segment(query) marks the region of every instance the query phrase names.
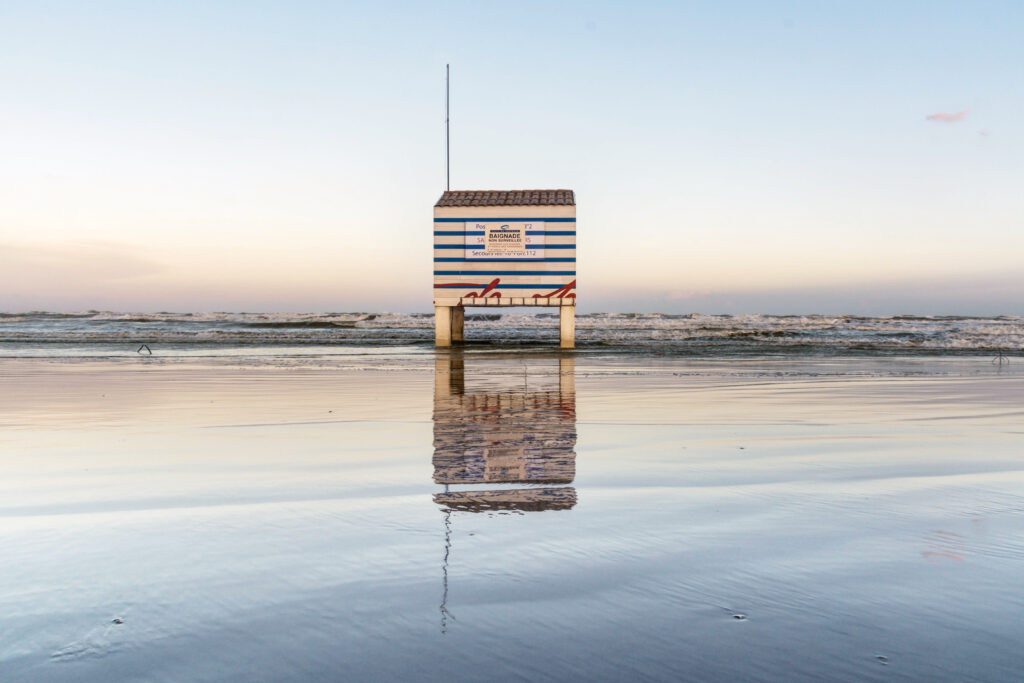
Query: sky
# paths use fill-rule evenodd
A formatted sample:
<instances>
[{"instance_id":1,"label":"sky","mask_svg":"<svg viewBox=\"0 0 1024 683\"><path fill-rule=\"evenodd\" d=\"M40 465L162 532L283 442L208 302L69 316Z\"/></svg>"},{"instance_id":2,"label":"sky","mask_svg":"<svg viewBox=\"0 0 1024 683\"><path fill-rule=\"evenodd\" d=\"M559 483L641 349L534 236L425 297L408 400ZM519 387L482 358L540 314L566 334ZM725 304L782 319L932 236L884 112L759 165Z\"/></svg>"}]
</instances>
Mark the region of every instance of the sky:
<instances>
[{"instance_id":1,"label":"sky","mask_svg":"<svg viewBox=\"0 0 1024 683\"><path fill-rule=\"evenodd\" d=\"M578 302L581 311L757 313L1024 315L1024 6L1022 2L365 2L0 2L0 311L427 311L432 307L432 208L445 185L444 72L451 63L451 189L569 188L577 192Z\"/></svg>"}]
</instances>

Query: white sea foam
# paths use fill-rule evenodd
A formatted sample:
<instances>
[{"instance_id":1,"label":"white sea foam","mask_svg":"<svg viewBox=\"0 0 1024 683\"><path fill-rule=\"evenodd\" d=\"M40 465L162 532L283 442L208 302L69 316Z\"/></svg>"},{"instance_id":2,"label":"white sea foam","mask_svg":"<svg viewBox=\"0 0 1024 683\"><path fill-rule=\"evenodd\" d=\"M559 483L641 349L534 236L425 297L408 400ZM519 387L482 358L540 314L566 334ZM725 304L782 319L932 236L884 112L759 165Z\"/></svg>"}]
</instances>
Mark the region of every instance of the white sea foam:
<instances>
[{"instance_id":1,"label":"white sea foam","mask_svg":"<svg viewBox=\"0 0 1024 683\"><path fill-rule=\"evenodd\" d=\"M880 317L807 315L803 316L672 314L591 313L577 315L577 341L580 349L612 349L687 354L770 353L998 353L1020 354L1024 349L1024 317L887 316ZM160 344L162 349L183 351L201 348L216 353L229 349L361 345L429 345L434 337L432 314L352 312L291 313L168 312L148 313L88 311L75 313L28 312L0 314L0 356L37 355L91 355L98 350L124 350L134 344ZM466 335L469 342L547 343L557 335L556 312L541 311L470 309L467 313Z\"/></svg>"}]
</instances>

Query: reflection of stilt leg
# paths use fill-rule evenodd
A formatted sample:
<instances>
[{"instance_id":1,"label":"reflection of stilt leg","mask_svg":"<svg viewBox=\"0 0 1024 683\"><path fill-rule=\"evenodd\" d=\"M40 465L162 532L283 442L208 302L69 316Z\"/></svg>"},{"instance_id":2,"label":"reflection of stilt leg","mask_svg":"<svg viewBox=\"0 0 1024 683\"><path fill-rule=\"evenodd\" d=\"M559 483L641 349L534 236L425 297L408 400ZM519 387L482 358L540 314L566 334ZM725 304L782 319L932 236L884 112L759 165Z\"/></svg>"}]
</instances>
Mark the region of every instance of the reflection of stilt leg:
<instances>
[{"instance_id":1,"label":"reflection of stilt leg","mask_svg":"<svg viewBox=\"0 0 1024 683\"><path fill-rule=\"evenodd\" d=\"M435 402L439 399L444 399L451 396L451 359L448 353L444 352L437 352L435 356Z\"/></svg>"},{"instance_id":2,"label":"reflection of stilt leg","mask_svg":"<svg viewBox=\"0 0 1024 683\"><path fill-rule=\"evenodd\" d=\"M575 402L575 386L574 381L575 359L571 356L564 356L559 358L559 391L563 398L570 397Z\"/></svg>"},{"instance_id":3,"label":"reflection of stilt leg","mask_svg":"<svg viewBox=\"0 0 1024 683\"><path fill-rule=\"evenodd\" d=\"M462 396L465 392L465 363L462 348L458 349L453 349L449 356L450 360L450 390L453 396Z\"/></svg>"},{"instance_id":4,"label":"reflection of stilt leg","mask_svg":"<svg viewBox=\"0 0 1024 683\"><path fill-rule=\"evenodd\" d=\"M435 356L435 399L443 399L463 395L465 387L464 357L461 349L451 349L453 350L438 351Z\"/></svg>"}]
</instances>

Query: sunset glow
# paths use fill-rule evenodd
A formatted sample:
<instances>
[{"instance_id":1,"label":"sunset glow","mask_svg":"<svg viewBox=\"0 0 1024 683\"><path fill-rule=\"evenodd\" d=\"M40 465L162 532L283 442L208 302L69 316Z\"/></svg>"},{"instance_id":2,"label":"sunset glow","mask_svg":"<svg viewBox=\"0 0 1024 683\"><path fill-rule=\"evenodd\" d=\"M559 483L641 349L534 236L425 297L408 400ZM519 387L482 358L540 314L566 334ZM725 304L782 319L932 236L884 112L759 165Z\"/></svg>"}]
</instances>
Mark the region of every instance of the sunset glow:
<instances>
[{"instance_id":1,"label":"sunset glow","mask_svg":"<svg viewBox=\"0 0 1024 683\"><path fill-rule=\"evenodd\" d=\"M444 188L444 64L452 64L452 189L573 188L578 203L579 299L581 310L639 311L1019 314L1024 312L1022 132L1023 84L1022 5L1009 2L970 8L961 3L901 4L730 3L688 8L674 3L564 3L526 8L452 3L444 11L418 4L348 5L308 2L274 8L182 3L167 6L6 4L0 12L3 106L0 113L0 310L430 310L431 207Z\"/></svg>"}]
</instances>

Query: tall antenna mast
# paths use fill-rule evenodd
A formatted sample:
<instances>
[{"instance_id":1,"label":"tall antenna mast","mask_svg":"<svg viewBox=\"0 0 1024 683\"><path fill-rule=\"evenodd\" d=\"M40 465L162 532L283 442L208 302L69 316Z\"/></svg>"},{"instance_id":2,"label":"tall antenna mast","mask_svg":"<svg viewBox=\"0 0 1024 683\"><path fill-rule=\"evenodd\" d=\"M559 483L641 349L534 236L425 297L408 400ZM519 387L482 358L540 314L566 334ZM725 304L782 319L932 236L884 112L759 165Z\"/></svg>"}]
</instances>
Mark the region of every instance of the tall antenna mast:
<instances>
[{"instance_id":1,"label":"tall antenna mast","mask_svg":"<svg viewBox=\"0 0 1024 683\"><path fill-rule=\"evenodd\" d=\"M450 191L450 141L449 108L449 94L450 90L449 83L449 69L450 65L446 63L446 117L445 121L446 143L446 191Z\"/></svg>"}]
</instances>

